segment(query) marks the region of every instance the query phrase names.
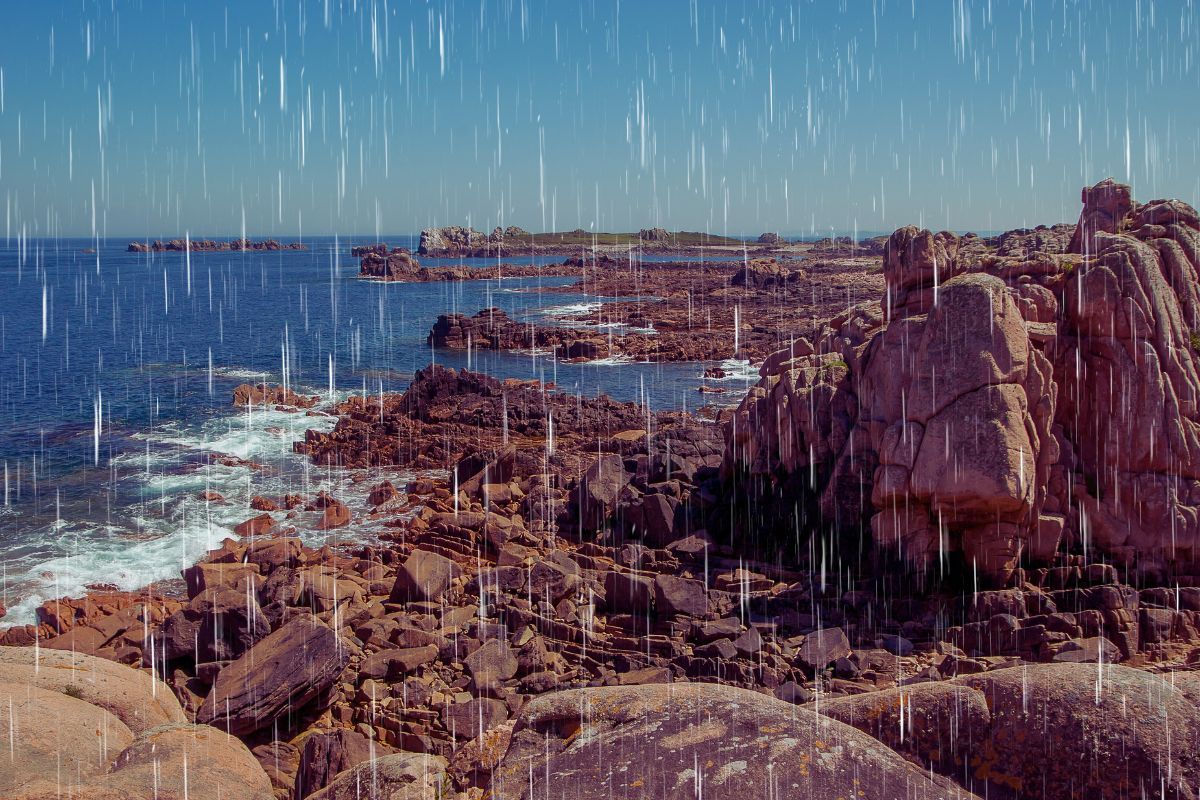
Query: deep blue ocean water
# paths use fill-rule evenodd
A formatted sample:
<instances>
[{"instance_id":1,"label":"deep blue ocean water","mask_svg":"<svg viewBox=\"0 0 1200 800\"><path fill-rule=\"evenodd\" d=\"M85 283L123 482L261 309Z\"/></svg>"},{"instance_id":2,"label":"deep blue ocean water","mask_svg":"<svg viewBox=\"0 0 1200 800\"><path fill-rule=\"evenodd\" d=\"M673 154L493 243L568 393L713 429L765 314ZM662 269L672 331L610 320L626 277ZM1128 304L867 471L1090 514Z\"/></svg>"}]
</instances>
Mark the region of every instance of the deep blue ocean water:
<instances>
[{"instance_id":1,"label":"deep blue ocean water","mask_svg":"<svg viewBox=\"0 0 1200 800\"><path fill-rule=\"evenodd\" d=\"M400 391L430 360L507 377L552 380L562 391L643 402L655 408L694 408L712 399L697 392L704 364L563 363L541 354L431 351L424 339L439 313L501 307L516 317L545 322L570 309L606 300L568 289L575 279L556 277L505 279L461 282L385 283L360 280L348 239L307 238L305 251L136 254L126 251L129 239L0 241L0 569L0 598L10 610L1 624L31 622L33 607L48 597L79 594L91 583L130 589L177 575L249 516L248 497L328 489L351 500L368 489L335 470L315 467L290 451L306 428L332 428L332 419L232 407L231 389L244 382L282 383L330 402L354 392ZM262 469L209 463L215 452L261 463ZM421 260L426 265L496 266L495 260ZM228 504L207 503L199 497L208 488L228 498ZM740 391L754 375L747 371L728 386ZM394 245L415 246L412 236L384 237ZM318 543L325 534L301 529L300 534ZM356 535L370 536L369 526L355 526ZM531 263L529 258L509 258L504 263Z\"/></svg>"}]
</instances>

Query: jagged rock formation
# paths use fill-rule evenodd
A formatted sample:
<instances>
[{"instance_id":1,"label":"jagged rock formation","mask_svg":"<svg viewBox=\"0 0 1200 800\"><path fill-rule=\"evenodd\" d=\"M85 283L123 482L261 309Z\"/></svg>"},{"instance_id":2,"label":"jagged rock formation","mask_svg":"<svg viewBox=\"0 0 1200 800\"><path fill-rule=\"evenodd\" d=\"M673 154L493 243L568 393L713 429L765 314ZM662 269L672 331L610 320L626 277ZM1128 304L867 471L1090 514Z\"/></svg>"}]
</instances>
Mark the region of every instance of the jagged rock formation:
<instances>
[{"instance_id":1,"label":"jagged rock formation","mask_svg":"<svg viewBox=\"0 0 1200 800\"><path fill-rule=\"evenodd\" d=\"M425 229L421 231L418 249L419 255L446 254L472 250L485 246L488 240L486 235L470 227L454 226L445 226Z\"/></svg>"},{"instance_id":2,"label":"jagged rock formation","mask_svg":"<svg viewBox=\"0 0 1200 800\"><path fill-rule=\"evenodd\" d=\"M264 383L257 384L242 384L235 388L233 395L233 404L240 407L253 406L282 406L294 408L311 408L316 405L319 400L319 396L303 396L283 386L271 386Z\"/></svg>"},{"instance_id":3,"label":"jagged rock formation","mask_svg":"<svg viewBox=\"0 0 1200 800\"><path fill-rule=\"evenodd\" d=\"M750 479L750 488L768 499L798 498L809 523L845 530L868 527L876 545L924 568L958 552L985 577L1004 584L1022 561L1048 562L1065 549L1097 548L1109 559L1153 575L1191 576L1200 572L1200 392L1194 331L1200 327L1200 222L1194 209L1177 200L1135 204L1127 187L1107 180L1083 192L1084 207L1065 254L1061 227L1001 237L997 251L977 240L908 227L893 232L884 253L885 295L879 302L859 305L823 325L812 342L803 340L765 360L760 381L743 402L728 429L725 475Z\"/></svg>"},{"instance_id":4,"label":"jagged rock formation","mask_svg":"<svg viewBox=\"0 0 1200 800\"><path fill-rule=\"evenodd\" d=\"M773 232L763 232L756 240L758 244L777 245L786 243L786 240L777 233Z\"/></svg>"},{"instance_id":5,"label":"jagged rock formation","mask_svg":"<svg viewBox=\"0 0 1200 800\"><path fill-rule=\"evenodd\" d=\"M503 309L497 308L482 309L471 317L461 313L440 314L425 340L430 346L457 349L477 348L482 349L519 349L545 345L549 331L511 319Z\"/></svg>"},{"instance_id":6,"label":"jagged rock formation","mask_svg":"<svg viewBox=\"0 0 1200 800\"><path fill-rule=\"evenodd\" d=\"M458 256L465 256L487 251L500 252L504 244L517 245L530 239L533 234L517 226L495 227L489 236L471 227L453 226L426 228L421 231L418 249L419 255Z\"/></svg>"}]
</instances>

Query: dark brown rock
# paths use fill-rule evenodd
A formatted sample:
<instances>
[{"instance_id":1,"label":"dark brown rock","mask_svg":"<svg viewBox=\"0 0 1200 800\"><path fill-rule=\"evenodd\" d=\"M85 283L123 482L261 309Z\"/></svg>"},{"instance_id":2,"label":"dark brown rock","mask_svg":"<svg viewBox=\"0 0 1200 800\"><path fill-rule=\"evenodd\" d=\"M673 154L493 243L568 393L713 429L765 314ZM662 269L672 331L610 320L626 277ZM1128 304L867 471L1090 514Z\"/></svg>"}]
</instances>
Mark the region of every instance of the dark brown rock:
<instances>
[{"instance_id":1,"label":"dark brown rock","mask_svg":"<svg viewBox=\"0 0 1200 800\"><path fill-rule=\"evenodd\" d=\"M333 630L313 618L298 616L258 643L231 665L222 670L197 715L198 720L221 727L236 735L244 735L268 726L287 713L296 711L331 687L349 661L350 655Z\"/></svg>"}]
</instances>

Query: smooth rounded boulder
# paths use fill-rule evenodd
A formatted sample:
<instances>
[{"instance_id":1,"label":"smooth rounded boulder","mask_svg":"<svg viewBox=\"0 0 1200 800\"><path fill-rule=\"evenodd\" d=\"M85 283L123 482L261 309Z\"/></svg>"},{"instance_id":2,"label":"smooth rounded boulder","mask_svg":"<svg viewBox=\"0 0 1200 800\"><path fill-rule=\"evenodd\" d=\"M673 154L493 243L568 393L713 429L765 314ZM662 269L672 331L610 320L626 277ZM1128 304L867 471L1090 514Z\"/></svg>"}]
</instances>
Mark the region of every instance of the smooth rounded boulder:
<instances>
[{"instance_id":1,"label":"smooth rounded boulder","mask_svg":"<svg viewBox=\"0 0 1200 800\"><path fill-rule=\"evenodd\" d=\"M113 758L135 738L130 729L113 714L76 697L26 684L0 682L0 747L5 755L0 760L0 795L6 798L36 782L48 780L57 782L66 795L104 774Z\"/></svg>"},{"instance_id":2,"label":"smooth rounded boulder","mask_svg":"<svg viewBox=\"0 0 1200 800\"><path fill-rule=\"evenodd\" d=\"M147 674L123 665L66 652L0 647L0 746L9 756L0 760L0 795L7 800L122 800L151 797L168 800L273 800L271 782L243 742L210 726L188 724L179 703L167 687Z\"/></svg>"},{"instance_id":3,"label":"smooth rounded boulder","mask_svg":"<svg viewBox=\"0 0 1200 800\"><path fill-rule=\"evenodd\" d=\"M851 727L766 695L728 686L684 683L578 689L536 697L524 707L514 729L511 744L490 785L491 796L509 798L569 797L580 800L620 797L651 797L666 800L691 800L701 795L712 800L778 797L853 797L862 800L926 800L976 797L945 778L924 772L875 739Z\"/></svg>"},{"instance_id":4,"label":"smooth rounded boulder","mask_svg":"<svg viewBox=\"0 0 1200 800\"><path fill-rule=\"evenodd\" d=\"M990 731L991 715L984 694L977 689L948 682L928 682L885 690L825 699L808 707L862 731L884 743L921 767L928 767L969 784L969 762L980 751Z\"/></svg>"},{"instance_id":5,"label":"smooth rounded boulder","mask_svg":"<svg viewBox=\"0 0 1200 800\"><path fill-rule=\"evenodd\" d=\"M1067 664L1038 664L993 671L956 679L956 683L982 692L991 711L990 731L971 760L973 778L1023 797L1062 800L1081 797L1115 800L1144 797L1195 798L1200 794L1200 707L1182 691L1162 676L1119 665Z\"/></svg>"},{"instance_id":6,"label":"smooth rounded boulder","mask_svg":"<svg viewBox=\"0 0 1200 800\"><path fill-rule=\"evenodd\" d=\"M146 673L105 659L64 651L47 650L31 647L0 647L0 681L28 685L55 692L64 693L109 711L136 735L156 726L188 721L175 695L167 685Z\"/></svg>"}]
</instances>

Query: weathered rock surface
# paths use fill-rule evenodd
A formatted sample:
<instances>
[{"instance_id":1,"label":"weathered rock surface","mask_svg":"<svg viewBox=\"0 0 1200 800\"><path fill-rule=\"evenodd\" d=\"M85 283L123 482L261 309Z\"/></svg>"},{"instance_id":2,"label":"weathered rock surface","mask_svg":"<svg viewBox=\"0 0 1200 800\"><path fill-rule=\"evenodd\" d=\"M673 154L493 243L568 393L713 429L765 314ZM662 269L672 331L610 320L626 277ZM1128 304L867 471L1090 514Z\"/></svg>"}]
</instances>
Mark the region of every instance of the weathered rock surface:
<instances>
[{"instance_id":1,"label":"weathered rock surface","mask_svg":"<svg viewBox=\"0 0 1200 800\"><path fill-rule=\"evenodd\" d=\"M697 684L676 684L575 690L542 696L527 705L516 723L510 747L490 785L494 796L535 799L548 791L580 799L637 796L664 798L694 798L700 784L706 797L788 797L792 796L880 798L968 798L975 797L944 778L927 774L878 741L850 727L764 695L728 687Z\"/></svg>"},{"instance_id":2,"label":"weathered rock surface","mask_svg":"<svg viewBox=\"0 0 1200 800\"><path fill-rule=\"evenodd\" d=\"M1066 800L1074 797L1126 798L1152 794L1174 798L1194 797L1200 775L1196 744L1200 742L1200 709L1195 699L1169 679L1126 667L1053 664L1002 669L942 682L920 683L890 690L828 700L811 707L877 737L918 764L954 778L978 794Z\"/></svg>"},{"instance_id":3,"label":"weathered rock surface","mask_svg":"<svg viewBox=\"0 0 1200 800\"><path fill-rule=\"evenodd\" d=\"M956 683L981 691L991 712L990 730L970 762L973 778L1017 792L1021 797L1070 798L1076 797L1125 798L1155 795L1175 798L1196 797L1200 789L1200 707L1162 677L1118 665L1105 666L1054 664L1000 670L958 679Z\"/></svg>"}]
</instances>

